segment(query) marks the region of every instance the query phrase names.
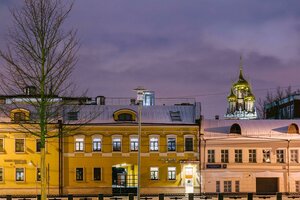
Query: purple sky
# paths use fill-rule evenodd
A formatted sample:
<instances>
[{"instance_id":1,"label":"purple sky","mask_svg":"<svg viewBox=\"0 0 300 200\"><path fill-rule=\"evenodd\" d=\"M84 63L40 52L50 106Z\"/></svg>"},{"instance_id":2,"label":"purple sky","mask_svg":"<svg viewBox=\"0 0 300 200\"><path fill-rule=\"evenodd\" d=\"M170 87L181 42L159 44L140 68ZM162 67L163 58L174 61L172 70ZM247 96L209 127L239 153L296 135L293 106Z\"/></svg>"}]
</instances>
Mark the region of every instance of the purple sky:
<instances>
[{"instance_id":1,"label":"purple sky","mask_svg":"<svg viewBox=\"0 0 300 200\"><path fill-rule=\"evenodd\" d=\"M77 28L81 45L78 64L73 76L76 83L81 89L88 89L88 96L94 96L103 95L109 97L136 97L132 90L140 85L155 92L157 98L168 97L194 97L202 103L202 113L205 118L211 118L215 115L223 116L227 107L227 98L232 82L238 78L240 54L244 56L244 75L252 85L253 91L257 98L264 97L268 89L272 91L278 86L283 87L290 85L295 89L300 87L299 77L300 57L300 0L294 0L247 0L151 0L76 0L75 5L67 24L67 28ZM19 1L5 0L0 0L0 48L5 47L5 30L11 19L8 8Z\"/></svg>"}]
</instances>

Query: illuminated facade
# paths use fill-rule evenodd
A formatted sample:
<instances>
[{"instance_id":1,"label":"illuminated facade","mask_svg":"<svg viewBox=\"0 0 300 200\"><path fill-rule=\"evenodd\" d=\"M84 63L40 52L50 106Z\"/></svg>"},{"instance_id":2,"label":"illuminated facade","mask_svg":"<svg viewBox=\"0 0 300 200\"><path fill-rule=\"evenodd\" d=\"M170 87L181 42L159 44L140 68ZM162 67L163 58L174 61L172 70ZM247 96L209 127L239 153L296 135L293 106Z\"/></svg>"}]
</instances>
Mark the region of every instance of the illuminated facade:
<instances>
[{"instance_id":1,"label":"illuminated facade","mask_svg":"<svg viewBox=\"0 0 300 200\"><path fill-rule=\"evenodd\" d=\"M225 116L226 119L256 119L257 115L255 105L255 97L252 92L250 84L244 79L243 74L242 61L242 57L240 63L240 68L239 77L238 81L232 85L230 92L230 94L227 98L228 102L228 108L226 113Z\"/></svg>"},{"instance_id":2,"label":"illuminated facade","mask_svg":"<svg viewBox=\"0 0 300 200\"><path fill-rule=\"evenodd\" d=\"M201 164L202 168L200 173L202 178L202 192L249 192L264 193L289 192L300 192L300 168L299 164L300 160L300 137L299 130L300 120L204 120L201 124Z\"/></svg>"}]
</instances>

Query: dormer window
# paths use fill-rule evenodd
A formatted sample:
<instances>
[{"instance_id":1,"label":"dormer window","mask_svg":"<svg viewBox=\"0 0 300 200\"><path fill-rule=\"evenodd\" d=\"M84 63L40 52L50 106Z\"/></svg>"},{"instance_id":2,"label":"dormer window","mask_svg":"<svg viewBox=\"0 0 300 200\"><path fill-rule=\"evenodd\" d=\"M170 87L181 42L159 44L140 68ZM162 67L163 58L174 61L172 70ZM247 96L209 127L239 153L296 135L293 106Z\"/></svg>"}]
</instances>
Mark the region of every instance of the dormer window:
<instances>
[{"instance_id":1,"label":"dormer window","mask_svg":"<svg viewBox=\"0 0 300 200\"><path fill-rule=\"evenodd\" d=\"M30 116L30 112L28 110L22 109L16 109L12 110L10 114L11 120L13 122L18 123L22 122L29 121L30 117L28 116Z\"/></svg>"},{"instance_id":2,"label":"dormer window","mask_svg":"<svg viewBox=\"0 0 300 200\"><path fill-rule=\"evenodd\" d=\"M241 128L239 124L233 124L230 129L230 133L237 134L241 134Z\"/></svg>"},{"instance_id":3,"label":"dormer window","mask_svg":"<svg viewBox=\"0 0 300 200\"><path fill-rule=\"evenodd\" d=\"M172 121L182 121L180 113L180 111L170 111L170 116Z\"/></svg>"},{"instance_id":4,"label":"dormer window","mask_svg":"<svg viewBox=\"0 0 300 200\"><path fill-rule=\"evenodd\" d=\"M293 123L289 125L288 128L288 133L293 134L299 134L299 129L297 125L298 124Z\"/></svg>"},{"instance_id":5,"label":"dormer window","mask_svg":"<svg viewBox=\"0 0 300 200\"><path fill-rule=\"evenodd\" d=\"M120 122L129 122L136 121L136 112L132 110L127 109L124 109L116 111L113 115L114 120Z\"/></svg>"},{"instance_id":6,"label":"dormer window","mask_svg":"<svg viewBox=\"0 0 300 200\"><path fill-rule=\"evenodd\" d=\"M67 115L68 120L73 121L74 120L78 120L78 112L68 112Z\"/></svg>"}]
</instances>

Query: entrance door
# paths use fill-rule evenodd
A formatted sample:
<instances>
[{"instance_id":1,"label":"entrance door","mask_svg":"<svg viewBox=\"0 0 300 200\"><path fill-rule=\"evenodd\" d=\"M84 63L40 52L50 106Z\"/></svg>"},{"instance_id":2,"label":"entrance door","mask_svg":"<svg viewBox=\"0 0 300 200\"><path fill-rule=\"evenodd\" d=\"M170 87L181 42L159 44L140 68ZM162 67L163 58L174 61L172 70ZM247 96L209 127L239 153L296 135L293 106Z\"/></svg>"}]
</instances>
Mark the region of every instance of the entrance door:
<instances>
[{"instance_id":1,"label":"entrance door","mask_svg":"<svg viewBox=\"0 0 300 200\"><path fill-rule=\"evenodd\" d=\"M192 193L194 192L193 177L193 167L185 167L185 192L188 193Z\"/></svg>"},{"instance_id":2,"label":"entrance door","mask_svg":"<svg viewBox=\"0 0 300 200\"><path fill-rule=\"evenodd\" d=\"M278 191L278 178L256 178L256 193L262 193L266 194L279 192Z\"/></svg>"}]
</instances>

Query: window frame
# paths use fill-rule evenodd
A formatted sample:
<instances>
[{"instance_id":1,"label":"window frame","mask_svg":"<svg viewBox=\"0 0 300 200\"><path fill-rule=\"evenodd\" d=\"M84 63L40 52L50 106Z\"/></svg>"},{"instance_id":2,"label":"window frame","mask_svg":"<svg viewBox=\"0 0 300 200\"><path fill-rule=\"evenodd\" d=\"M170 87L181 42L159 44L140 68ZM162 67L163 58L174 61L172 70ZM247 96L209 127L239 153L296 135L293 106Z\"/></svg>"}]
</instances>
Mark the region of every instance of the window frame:
<instances>
[{"instance_id":1,"label":"window frame","mask_svg":"<svg viewBox=\"0 0 300 200\"><path fill-rule=\"evenodd\" d=\"M241 149L235 149L235 163L243 163L243 150Z\"/></svg>"},{"instance_id":2,"label":"window frame","mask_svg":"<svg viewBox=\"0 0 300 200\"><path fill-rule=\"evenodd\" d=\"M83 152L85 151L85 137L80 135L81 136L75 136L74 139L74 151L76 152L80 152L78 153Z\"/></svg>"},{"instance_id":3,"label":"window frame","mask_svg":"<svg viewBox=\"0 0 300 200\"><path fill-rule=\"evenodd\" d=\"M84 168L82 167L76 167L75 172L75 180L79 182L85 181L84 180ZM82 175L81 173L81 177L80 179L80 175L79 177L80 173L78 176L78 172L81 172L78 170L81 170Z\"/></svg>"},{"instance_id":4,"label":"window frame","mask_svg":"<svg viewBox=\"0 0 300 200\"><path fill-rule=\"evenodd\" d=\"M4 167L0 167L0 183L3 183L4 181L4 176L5 178L4 171Z\"/></svg>"},{"instance_id":5,"label":"window frame","mask_svg":"<svg viewBox=\"0 0 300 200\"><path fill-rule=\"evenodd\" d=\"M0 138L0 153L4 153L5 151L5 139L4 138Z\"/></svg>"},{"instance_id":6,"label":"window frame","mask_svg":"<svg viewBox=\"0 0 300 200\"><path fill-rule=\"evenodd\" d=\"M285 163L285 149L276 149L276 163ZM283 154L279 154L279 152L281 153Z\"/></svg>"},{"instance_id":7,"label":"window frame","mask_svg":"<svg viewBox=\"0 0 300 200\"><path fill-rule=\"evenodd\" d=\"M159 150L159 136L155 135L150 135L149 138L149 151L152 152L158 152ZM154 139L156 141L150 141ZM156 144L158 145L155 145Z\"/></svg>"},{"instance_id":8,"label":"window frame","mask_svg":"<svg viewBox=\"0 0 300 200\"><path fill-rule=\"evenodd\" d=\"M177 137L173 135L168 135L167 138L167 151L170 152L176 152L177 150Z\"/></svg>"},{"instance_id":9,"label":"window frame","mask_svg":"<svg viewBox=\"0 0 300 200\"><path fill-rule=\"evenodd\" d=\"M41 139L37 138L36 141L36 153L40 153L41 151Z\"/></svg>"},{"instance_id":10,"label":"window frame","mask_svg":"<svg viewBox=\"0 0 300 200\"><path fill-rule=\"evenodd\" d=\"M129 142L129 148L131 152L137 152L139 148L139 139L138 135L132 135L131 137L130 135Z\"/></svg>"},{"instance_id":11,"label":"window frame","mask_svg":"<svg viewBox=\"0 0 300 200\"><path fill-rule=\"evenodd\" d=\"M232 192L232 181L230 180L225 180L223 183L223 187L224 191L223 189L224 193L227 192L228 193Z\"/></svg>"},{"instance_id":12,"label":"window frame","mask_svg":"<svg viewBox=\"0 0 300 200\"><path fill-rule=\"evenodd\" d=\"M185 136L184 139L184 151L189 152L193 152L194 150L194 136L188 135L189 136ZM191 144L187 145L187 140L190 140L191 138ZM191 149L188 148L192 147L191 148Z\"/></svg>"},{"instance_id":13,"label":"window frame","mask_svg":"<svg viewBox=\"0 0 300 200\"><path fill-rule=\"evenodd\" d=\"M93 135L92 138L92 152L102 152L102 136L98 135Z\"/></svg>"},{"instance_id":14,"label":"window frame","mask_svg":"<svg viewBox=\"0 0 300 200\"><path fill-rule=\"evenodd\" d=\"M221 163L229 163L229 150L227 149L221 149Z\"/></svg>"},{"instance_id":15,"label":"window frame","mask_svg":"<svg viewBox=\"0 0 300 200\"><path fill-rule=\"evenodd\" d=\"M36 181L39 182L41 181L41 170L38 166L36 169Z\"/></svg>"},{"instance_id":16,"label":"window frame","mask_svg":"<svg viewBox=\"0 0 300 200\"><path fill-rule=\"evenodd\" d=\"M25 143L25 138L15 138L15 153L25 153L25 146L26 148ZM20 142L18 145L17 140L20 141L22 140L23 141L22 146L24 147L20 150L18 150L19 146L18 148L16 147L20 145Z\"/></svg>"},{"instance_id":17,"label":"window frame","mask_svg":"<svg viewBox=\"0 0 300 200\"><path fill-rule=\"evenodd\" d=\"M93 170L93 181L102 181L102 168L100 167L94 167ZM95 169L99 169L100 173L99 175L99 179L96 179L95 174L96 176Z\"/></svg>"},{"instance_id":18,"label":"window frame","mask_svg":"<svg viewBox=\"0 0 300 200\"><path fill-rule=\"evenodd\" d=\"M294 163L299 163L299 150L297 149L290 149L290 162L296 164Z\"/></svg>"},{"instance_id":19,"label":"window frame","mask_svg":"<svg viewBox=\"0 0 300 200\"><path fill-rule=\"evenodd\" d=\"M159 180L159 167L150 167L150 180Z\"/></svg>"},{"instance_id":20,"label":"window frame","mask_svg":"<svg viewBox=\"0 0 300 200\"><path fill-rule=\"evenodd\" d=\"M248 149L248 153L249 159L248 158L249 163L257 163L257 150L255 149Z\"/></svg>"},{"instance_id":21,"label":"window frame","mask_svg":"<svg viewBox=\"0 0 300 200\"><path fill-rule=\"evenodd\" d=\"M23 167L18 167L16 168L15 169L15 181L18 182L25 182L25 168ZM18 173L21 173L21 177L24 177L22 179L18 180ZM18 172L17 170L19 169L20 171L20 169L23 171Z\"/></svg>"},{"instance_id":22,"label":"window frame","mask_svg":"<svg viewBox=\"0 0 300 200\"><path fill-rule=\"evenodd\" d=\"M216 159L215 161L215 149L207 149L207 163L215 163Z\"/></svg>"},{"instance_id":23,"label":"window frame","mask_svg":"<svg viewBox=\"0 0 300 200\"><path fill-rule=\"evenodd\" d=\"M263 149L262 152L263 159L263 163L271 163L271 149ZM267 160L268 157L269 160Z\"/></svg>"},{"instance_id":24,"label":"window frame","mask_svg":"<svg viewBox=\"0 0 300 200\"><path fill-rule=\"evenodd\" d=\"M176 167L168 167L168 174L167 178L168 176L168 181L175 181L176 179Z\"/></svg>"},{"instance_id":25,"label":"window frame","mask_svg":"<svg viewBox=\"0 0 300 200\"><path fill-rule=\"evenodd\" d=\"M113 136L112 139L112 152L122 152L122 137L120 136ZM117 149L118 145L115 146L115 144L118 144L119 142L119 149L118 147ZM113 141L115 140L120 140L118 141Z\"/></svg>"}]
</instances>

